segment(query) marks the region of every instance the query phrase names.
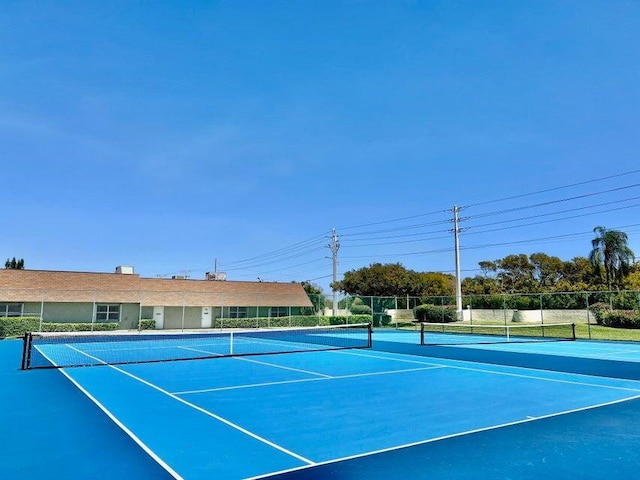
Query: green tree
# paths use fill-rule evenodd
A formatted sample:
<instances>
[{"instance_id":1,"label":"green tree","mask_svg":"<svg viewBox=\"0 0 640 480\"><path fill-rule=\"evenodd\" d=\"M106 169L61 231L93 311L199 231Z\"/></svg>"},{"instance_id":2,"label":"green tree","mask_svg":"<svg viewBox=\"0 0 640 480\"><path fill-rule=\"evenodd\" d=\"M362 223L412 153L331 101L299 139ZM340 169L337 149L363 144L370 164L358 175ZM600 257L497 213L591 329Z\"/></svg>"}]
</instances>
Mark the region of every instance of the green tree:
<instances>
[{"instance_id":1,"label":"green tree","mask_svg":"<svg viewBox=\"0 0 640 480\"><path fill-rule=\"evenodd\" d=\"M633 252L628 245L628 237L625 232L614 230L609 230L602 226L598 226L593 229L596 236L592 241L592 248L589 258L597 274L601 275L604 270L605 281L610 291L614 285L619 289L622 284L625 277L629 272L635 257Z\"/></svg>"},{"instance_id":2,"label":"green tree","mask_svg":"<svg viewBox=\"0 0 640 480\"><path fill-rule=\"evenodd\" d=\"M5 268L8 269L24 269L24 259L20 258L21 259L16 259L16 257L11 258L13 259L7 259L5 263Z\"/></svg>"},{"instance_id":3,"label":"green tree","mask_svg":"<svg viewBox=\"0 0 640 480\"><path fill-rule=\"evenodd\" d=\"M523 254L517 255L509 255L500 260L496 261L498 269L497 277L501 282L505 291L510 293L532 291L535 284L533 277L534 266L531 263L527 255Z\"/></svg>"},{"instance_id":4,"label":"green tree","mask_svg":"<svg viewBox=\"0 0 640 480\"><path fill-rule=\"evenodd\" d=\"M427 296L454 295L455 284L453 275L436 272L418 272L407 269L400 263L388 264L374 263L367 267L345 272L343 280L336 284L337 289L347 294L357 296L374 296L379 297L410 296L414 297Z\"/></svg>"},{"instance_id":5,"label":"green tree","mask_svg":"<svg viewBox=\"0 0 640 480\"><path fill-rule=\"evenodd\" d=\"M550 256L544 253L535 253L528 256L533 267L533 278L537 281L539 289L548 291L553 288L558 281L563 277L564 262L558 257L554 256Z\"/></svg>"},{"instance_id":6,"label":"green tree","mask_svg":"<svg viewBox=\"0 0 640 480\"><path fill-rule=\"evenodd\" d=\"M475 275L477 276L464 278L461 283L462 291L464 295L486 295L500 293L500 287L499 283L495 278L482 275Z\"/></svg>"},{"instance_id":7,"label":"green tree","mask_svg":"<svg viewBox=\"0 0 640 480\"><path fill-rule=\"evenodd\" d=\"M564 262L563 271L563 278L556 286L556 291L578 291L593 290L597 288L594 284L595 276L594 267L587 257L578 256L568 261Z\"/></svg>"},{"instance_id":8,"label":"green tree","mask_svg":"<svg viewBox=\"0 0 640 480\"><path fill-rule=\"evenodd\" d=\"M320 286L309 281L302 281L301 284L308 296L313 305L314 312L317 313L324 308L327 300L324 295Z\"/></svg>"},{"instance_id":9,"label":"green tree","mask_svg":"<svg viewBox=\"0 0 640 480\"><path fill-rule=\"evenodd\" d=\"M345 272L342 281L336 282L335 288L349 295L374 296L418 295L420 283L416 277L417 273L407 269L399 263L393 264L388 264L374 263L369 266L358 269Z\"/></svg>"},{"instance_id":10,"label":"green tree","mask_svg":"<svg viewBox=\"0 0 640 480\"><path fill-rule=\"evenodd\" d=\"M420 283L419 292L419 296L450 296L455 295L455 276L439 272L424 272L417 274L417 279Z\"/></svg>"}]
</instances>

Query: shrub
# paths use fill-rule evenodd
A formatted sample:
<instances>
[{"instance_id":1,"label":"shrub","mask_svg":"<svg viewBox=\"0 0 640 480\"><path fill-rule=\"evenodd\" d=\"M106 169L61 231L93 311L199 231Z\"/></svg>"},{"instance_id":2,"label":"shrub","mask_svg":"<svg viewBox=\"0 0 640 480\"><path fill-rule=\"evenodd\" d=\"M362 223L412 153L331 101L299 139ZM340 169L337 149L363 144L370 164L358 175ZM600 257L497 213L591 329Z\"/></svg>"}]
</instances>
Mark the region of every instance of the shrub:
<instances>
[{"instance_id":1,"label":"shrub","mask_svg":"<svg viewBox=\"0 0 640 480\"><path fill-rule=\"evenodd\" d=\"M632 310L613 310L602 313L602 325L609 327L620 328L640 328L640 315L636 312Z\"/></svg>"},{"instance_id":2,"label":"shrub","mask_svg":"<svg viewBox=\"0 0 640 480\"><path fill-rule=\"evenodd\" d=\"M364 304L362 299L358 298L355 298L352 303L349 307L349 311L354 315L371 315L372 311L370 306Z\"/></svg>"},{"instance_id":3,"label":"shrub","mask_svg":"<svg viewBox=\"0 0 640 480\"><path fill-rule=\"evenodd\" d=\"M220 318L215 320L215 328L257 328L292 327L317 326L352 324L367 323L371 322L371 315L333 316L325 316L319 317L315 315L301 316L281 317L259 317L235 319L233 318Z\"/></svg>"},{"instance_id":4,"label":"shrub","mask_svg":"<svg viewBox=\"0 0 640 480\"><path fill-rule=\"evenodd\" d=\"M457 321L457 316L455 307L449 306L443 306L445 307L430 305L421 305L415 308L415 316L418 321L433 323L448 323Z\"/></svg>"},{"instance_id":5,"label":"shrub","mask_svg":"<svg viewBox=\"0 0 640 480\"><path fill-rule=\"evenodd\" d=\"M118 329L119 325L117 322L73 323L61 322L63 323L45 322L41 322L40 317L2 317L0 320L0 337L11 337L22 336L28 332L35 332L39 331L41 326L43 332L61 332L84 331L109 331Z\"/></svg>"},{"instance_id":6,"label":"shrub","mask_svg":"<svg viewBox=\"0 0 640 480\"><path fill-rule=\"evenodd\" d=\"M376 327L384 327L388 326L391 322L392 318L390 315L382 313L377 313L373 314L373 326Z\"/></svg>"},{"instance_id":7,"label":"shrub","mask_svg":"<svg viewBox=\"0 0 640 480\"><path fill-rule=\"evenodd\" d=\"M156 321L152 319L141 319L140 322L140 330L152 330L156 329Z\"/></svg>"},{"instance_id":8,"label":"shrub","mask_svg":"<svg viewBox=\"0 0 640 480\"><path fill-rule=\"evenodd\" d=\"M78 323L64 323L42 322L42 332L64 332L87 331L108 331L117 330L120 324L116 322L98 322L92 323L88 322Z\"/></svg>"},{"instance_id":9,"label":"shrub","mask_svg":"<svg viewBox=\"0 0 640 480\"><path fill-rule=\"evenodd\" d=\"M7 337L13 337L22 336L27 332L39 330L40 318L38 317L0 317L0 338Z\"/></svg>"},{"instance_id":10,"label":"shrub","mask_svg":"<svg viewBox=\"0 0 640 480\"><path fill-rule=\"evenodd\" d=\"M606 303L602 302L598 302L590 306L589 309L594 316L598 325L603 325L603 318L606 313L611 312L611 307Z\"/></svg>"},{"instance_id":11,"label":"shrub","mask_svg":"<svg viewBox=\"0 0 640 480\"><path fill-rule=\"evenodd\" d=\"M320 317L325 320L320 325L333 325L354 324L371 323L371 315L351 315L349 316L332 316Z\"/></svg>"}]
</instances>

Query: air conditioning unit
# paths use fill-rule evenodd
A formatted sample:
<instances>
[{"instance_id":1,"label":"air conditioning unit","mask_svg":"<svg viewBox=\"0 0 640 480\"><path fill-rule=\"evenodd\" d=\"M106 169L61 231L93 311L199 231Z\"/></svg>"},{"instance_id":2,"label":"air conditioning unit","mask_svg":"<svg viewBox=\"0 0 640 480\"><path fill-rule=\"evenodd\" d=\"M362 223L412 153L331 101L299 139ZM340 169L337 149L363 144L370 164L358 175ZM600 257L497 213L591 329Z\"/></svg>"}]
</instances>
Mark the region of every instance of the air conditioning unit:
<instances>
[{"instance_id":1,"label":"air conditioning unit","mask_svg":"<svg viewBox=\"0 0 640 480\"><path fill-rule=\"evenodd\" d=\"M226 281L227 279L227 274L224 272L206 272L206 280L219 281Z\"/></svg>"},{"instance_id":2,"label":"air conditioning unit","mask_svg":"<svg viewBox=\"0 0 640 480\"><path fill-rule=\"evenodd\" d=\"M130 275L134 274L134 267L132 266L117 266L115 270L115 273L120 274L125 274Z\"/></svg>"}]
</instances>

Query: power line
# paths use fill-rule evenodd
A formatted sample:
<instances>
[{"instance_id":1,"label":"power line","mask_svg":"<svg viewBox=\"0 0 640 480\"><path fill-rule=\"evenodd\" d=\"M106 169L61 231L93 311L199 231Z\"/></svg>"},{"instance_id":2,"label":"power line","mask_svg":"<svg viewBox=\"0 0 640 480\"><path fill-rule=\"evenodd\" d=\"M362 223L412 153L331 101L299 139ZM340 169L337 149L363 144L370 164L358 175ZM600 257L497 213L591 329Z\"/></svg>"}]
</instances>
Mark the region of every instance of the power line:
<instances>
[{"instance_id":1,"label":"power line","mask_svg":"<svg viewBox=\"0 0 640 480\"><path fill-rule=\"evenodd\" d=\"M589 180L551 188L541 190L497 199L467 205L467 207L472 207L496 203L545 193L588 184L634 174L640 172L640 169L630 171Z\"/></svg>"},{"instance_id":2,"label":"power line","mask_svg":"<svg viewBox=\"0 0 640 480\"><path fill-rule=\"evenodd\" d=\"M264 258L269 258L269 257L285 255L286 253L297 250L307 247L311 243L319 240L325 238L324 234L320 234L310 238L276 250L259 255L235 261L230 262L223 264L226 266L230 266L241 263L245 263Z\"/></svg>"},{"instance_id":3,"label":"power line","mask_svg":"<svg viewBox=\"0 0 640 480\"><path fill-rule=\"evenodd\" d=\"M623 190L640 186L640 183L634 184L598 192L594 192L577 196L560 199L528 205L506 209L498 211L483 213L466 217L467 220L508 213L544 206L590 197Z\"/></svg>"},{"instance_id":4,"label":"power line","mask_svg":"<svg viewBox=\"0 0 640 480\"><path fill-rule=\"evenodd\" d=\"M449 210L438 210L431 212L402 217L380 221L357 225L342 227L338 230L342 231L372 226L385 224L403 221L416 218L434 215L440 213L445 213ZM345 236L342 233L341 236Z\"/></svg>"}]
</instances>

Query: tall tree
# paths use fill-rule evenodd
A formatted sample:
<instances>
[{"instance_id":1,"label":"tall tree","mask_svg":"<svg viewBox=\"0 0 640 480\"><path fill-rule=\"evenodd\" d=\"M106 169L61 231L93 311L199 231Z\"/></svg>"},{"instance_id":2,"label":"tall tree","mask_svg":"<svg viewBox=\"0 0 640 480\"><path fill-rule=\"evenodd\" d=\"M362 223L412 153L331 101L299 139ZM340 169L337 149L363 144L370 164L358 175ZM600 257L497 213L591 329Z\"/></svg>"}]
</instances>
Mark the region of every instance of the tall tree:
<instances>
[{"instance_id":1,"label":"tall tree","mask_svg":"<svg viewBox=\"0 0 640 480\"><path fill-rule=\"evenodd\" d=\"M309 281L302 281L301 284L308 296L313 305L314 311L316 313L325 307L325 297L320 286Z\"/></svg>"},{"instance_id":2,"label":"tall tree","mask_svg":"<svg viewBox=\"0 0 640 480\"><path fill-rule=\"evenodd\" d=\"M534 267L526 254L519 254L517 255L509 255L495 262L498 268L497 278L502 282L503 288L506 292L513 293L519 291L532 291L535 284L533 276Z\"/></svg>"},{"instance_id":3,"label":"tall tree","mask_svg":"<svg viewBox=\"0 0 640 480\"><path fill-rule=\"evenodd\" d=\"M534 253L529 256L530 261L533 267L533 277L537 282L539 288L543 290L552 288L563 276L564 262L558 257L554 256L550 256L544 253L538 252L540 253Z\"/></svg>"},{"instance_id":4,"label":"tall tree","mask_svg":"<svg viewBox=\"0 0 640 480\"><path fill-rule=\"evenodd\" d=\"M413 295L420 295L420 283L415 272L407 269L399 263L393 264L388 264L374 263L369 266L358 269L345 272L342 281L337 282L336 288L349 295L378 296Z\"/></svg>"},{"instance_id":5,"label":"tall tree","mask_svg":"<svg viewBox=\"0 0 640 480\"><path fill-rule=\"evenodd\" d=\"M5 268L8 269L24 269L24 259L20 258L21 259L16 259L16 257L11 258L13 259L7 259L5 263Z\"/></svg>"},{"instance_id":6,"label":"tall tree","mask_svg":"<svg viewBox=\"0 0 640 480\"><path fill-rule=\"evenodd\" d=\"M592 249L589 258L597 273L601 275L604 270L605 279L610 291L613 284L619 289L625 277L628 274L635 257L633 252L628 245L628 237L625 232L614 230L609 230L602 226L598 226L593 229L596 236L592 241Z\"/></svg>"}]
</instances>

